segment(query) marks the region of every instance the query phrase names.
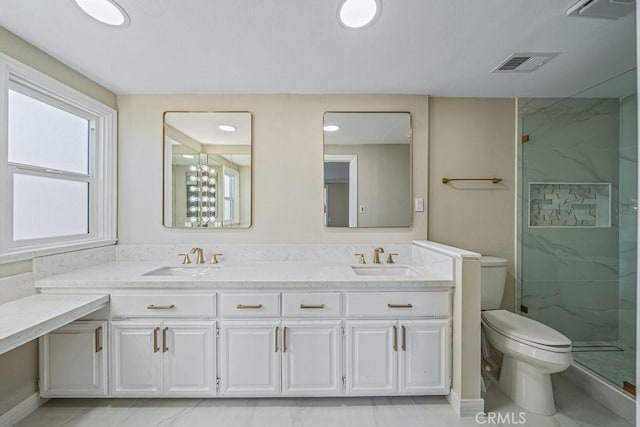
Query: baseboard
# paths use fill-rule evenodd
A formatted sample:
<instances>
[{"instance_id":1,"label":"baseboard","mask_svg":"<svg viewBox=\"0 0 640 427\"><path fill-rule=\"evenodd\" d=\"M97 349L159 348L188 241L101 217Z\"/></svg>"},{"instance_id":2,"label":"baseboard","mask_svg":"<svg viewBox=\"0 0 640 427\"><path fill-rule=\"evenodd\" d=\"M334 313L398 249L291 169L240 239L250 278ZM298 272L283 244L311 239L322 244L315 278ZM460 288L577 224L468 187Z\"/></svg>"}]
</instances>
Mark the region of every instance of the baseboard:
<instances>
[{"instance_id":1,"label":"baseboard","mask_svg":"<svg viewBox=\"0 0 640 427\"><path fill-rule=\"evenodd\" d=\"M635 409L636 403L634 398L624 393L621 389L617 389L608 383L582 367L574 363L565 371L559 374L565 378L611 411L623 418L633 425L635 422Z\"/></svg>"},{"instance_id":2,"label":"baseboard","mask_svg":"<svg viewBox=\"0 0 640 427\"><path fill-rule=\"evenodd\" d=\"M38 393L34 393L25 399L17 405L5 413L0 416L0 426L13 426L34 411L40 406L44 404L48 399L41 399Z\"/></svg>"},{"instance_id":3,"label":"baseboard","mask_svg":"<svg viewBox=\"0 0 640 427\"><path fill-rule=\"evenodd\" d=\"M463 418L475 417L479 413L484 413L484 399L480 398L476 399L460 399L453 389L451 389L449 394L445 396L447 400L450 404L458 417Z\"/></svg>"}]
</instances>

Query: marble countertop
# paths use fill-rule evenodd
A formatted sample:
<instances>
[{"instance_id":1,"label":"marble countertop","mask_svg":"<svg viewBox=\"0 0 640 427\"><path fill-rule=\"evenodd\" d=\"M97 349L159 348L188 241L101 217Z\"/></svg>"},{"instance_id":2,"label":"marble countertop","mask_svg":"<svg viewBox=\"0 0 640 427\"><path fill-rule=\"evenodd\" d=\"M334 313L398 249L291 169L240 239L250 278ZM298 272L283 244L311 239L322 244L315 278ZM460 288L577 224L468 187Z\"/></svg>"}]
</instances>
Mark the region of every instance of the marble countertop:
<instances>
[{"instance_id":1,"label":"marble countertop","mask_svg":"<svg viewBox=\"0 0 640 427\"><path fill-rule=\"evenodd\" d=\"M0 354L17 347L95 311L106 305L110 296L106 294L92 295L94 294L74 295L37 294L28 297L22 298L0 305Z\"/></svg>"},{"instance_id":2,"label":"marble countertop","mask_svg":"<svg viewBox=\"0 0 640 427\"><path fill-rule=\"evenodd\" d=\"M184 267L194 269L207 267L207 264L174 265L157 262L111 262L67 273L52 276L36 281L36 287L41 289L52 288L91 288L95 289L116 288L226 288L237 287L266 288L289 287L320 288L387 287L391 286L401 288L454 287L453 277L421 265L409 264L400 264L410 266L417 274L413 276L361 276L356 274L348 263L332 264L324 262L294 261L279 262L267 261L242 264L224 263L207 277L191 277L153 276L144 274L162 267ZM364 266L371 267L372 263Z\"/></svg>"}]
</instances>

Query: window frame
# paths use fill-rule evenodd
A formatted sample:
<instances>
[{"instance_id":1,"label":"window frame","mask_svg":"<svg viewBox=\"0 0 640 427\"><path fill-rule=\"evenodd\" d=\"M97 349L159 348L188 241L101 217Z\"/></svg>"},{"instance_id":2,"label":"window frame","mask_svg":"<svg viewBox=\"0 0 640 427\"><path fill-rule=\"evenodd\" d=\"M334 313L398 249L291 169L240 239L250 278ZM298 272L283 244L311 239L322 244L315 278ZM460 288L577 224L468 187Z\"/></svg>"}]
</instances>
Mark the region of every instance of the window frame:
<instances>
[{"instance_id":1,"label":"window frame","mask_svg":"<svg viewBox=\"0 0 640 427\"><path fill-rule=\"evenodd\" d=\"M239 198L239 178L240 174L238 170L224 166L223 167L223 186L222 190L223 214L222 220L223 224L237 225L240 223L239 206L240 201ZM232 193L229 198L226 195L227 187L225 179L228 175L233 181ZM227 199L231 202L231 220L226 220L227 213L226 204Z\"/></svg>"},{"instance_id":2,"label":"window frame","mask_svg":"<svg viewBox=\"0 0 640 427\"><path fill-rule=\"evenodd\" d=\"M0 240L0 264L69 251L116 244L116 214L117 210L116 165L117 111L112 108L36 70L0 53ZM89 120L89 161L87 174L62 171L44 167L8 162L8 99L9 89ZM89 187L88 233L23 240L13 240L13 177L17 174L52 178L87 183Z\"/></svg>"}]
</instances>

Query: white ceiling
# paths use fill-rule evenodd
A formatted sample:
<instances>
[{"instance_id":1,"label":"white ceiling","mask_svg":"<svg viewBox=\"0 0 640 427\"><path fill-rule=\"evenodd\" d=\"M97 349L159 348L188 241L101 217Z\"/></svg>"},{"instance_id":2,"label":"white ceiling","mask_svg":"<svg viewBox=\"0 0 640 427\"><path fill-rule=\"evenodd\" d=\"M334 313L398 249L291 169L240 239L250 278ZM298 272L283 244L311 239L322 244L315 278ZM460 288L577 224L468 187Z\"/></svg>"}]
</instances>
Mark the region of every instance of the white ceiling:
<instances>
[{"instance_id":1,"label":"white ceiling","mask_svg":"<svg viewBox=\"0 0 640 427\"><path fill-rule=\"evenodd\" d=\"M114 29L97 23L83 14L70 0L1 0L0 5L0 25L119 94L132 93L383 93L428 94L439 96L568 96L635 67L635 13L615 21L566 17L565 11L574 0L384 0L379 18L374 24L361 31L346 30L337 23L336 12L339 0L118 0L131 17L131 27L124 29ZM533 73L493 74L489 72L513 52L560 52L559 56Z\"/></svg>"}]
</instances>

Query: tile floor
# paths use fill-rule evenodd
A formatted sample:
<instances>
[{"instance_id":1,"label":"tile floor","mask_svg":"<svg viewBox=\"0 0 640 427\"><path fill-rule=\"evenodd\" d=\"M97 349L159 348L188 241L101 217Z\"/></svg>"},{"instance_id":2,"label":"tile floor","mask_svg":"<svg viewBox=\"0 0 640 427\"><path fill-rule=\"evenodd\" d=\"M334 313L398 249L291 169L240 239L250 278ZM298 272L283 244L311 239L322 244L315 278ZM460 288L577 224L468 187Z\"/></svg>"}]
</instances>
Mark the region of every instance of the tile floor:
<instances>
[{"instance_id":1,"label":"tile floor","mask_svg":"<svg viewBox=\"0 0 640 427\"><path fill-rule=\"evenodd\" d=\"M573 354L574 360L602 377L616 387L622 388L624 380L635 384L635 368L636 352L634 348L617 341L605 342L599 341L597 342L577 342L573 343ZM617 351L605 351L615 349Z\"/></svg>"},{"instance_id":2,"label":"tile floor","mask_svg":"<svg viewBox=\"0 0 640 427\"><path fill-rule=\"evenodd\" d=\"M494 386L490 388L485 397L486 411L503 414L515 414L515 423L490 423L488 419L477 421L473 418L459 419L443 397L350 398L294 399L113 399L106 400L90 399L60 399L52 400L20 422L19 427L99 427L106 426L129 427L159 426L214 427L300 427L304 426L337 427L377 426L382 427L451 427L524 425L534 427L572 427L577 426L626 427L631 425L590 398L561 377L554 377L558 414L550 417L524 413L523 419L518 418L521 410Z\"/></svg>"}]
</instances>

